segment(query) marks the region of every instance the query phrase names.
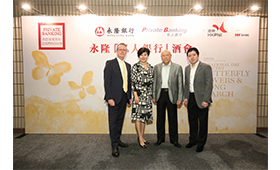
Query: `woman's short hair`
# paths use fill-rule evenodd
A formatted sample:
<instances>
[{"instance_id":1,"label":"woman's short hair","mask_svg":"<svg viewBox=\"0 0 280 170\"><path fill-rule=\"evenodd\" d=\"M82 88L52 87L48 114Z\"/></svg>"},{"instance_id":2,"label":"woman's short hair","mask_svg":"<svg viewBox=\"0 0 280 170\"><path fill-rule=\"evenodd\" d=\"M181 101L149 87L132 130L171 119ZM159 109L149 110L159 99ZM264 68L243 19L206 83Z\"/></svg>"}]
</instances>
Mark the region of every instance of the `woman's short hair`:
<instances>
[{"instance_id":1,"label":"woman's short hair","mask_svg":"<svg viewBox=\"0 0 280 170\"><path fill-rule=\"evenodd\" d=\"M139 59L139 56L143 54L145 52L147 52L148 57L150 53L150 50L149 49L145 47L141 47L138 51L137 54Z\"/></svg>"},{"instance_id":2,"label":"woman's short hair","mask_svg":"<svg viewBox=\"0 0 280 170\"><path fill-rule=\"evenodd\" d=\"M198 54L196 55L199 55L199 50L195 47L193 47L189 49L188 50L186 54L188 58L188 53L194 51Z\"/></svg>"}]
</instances>

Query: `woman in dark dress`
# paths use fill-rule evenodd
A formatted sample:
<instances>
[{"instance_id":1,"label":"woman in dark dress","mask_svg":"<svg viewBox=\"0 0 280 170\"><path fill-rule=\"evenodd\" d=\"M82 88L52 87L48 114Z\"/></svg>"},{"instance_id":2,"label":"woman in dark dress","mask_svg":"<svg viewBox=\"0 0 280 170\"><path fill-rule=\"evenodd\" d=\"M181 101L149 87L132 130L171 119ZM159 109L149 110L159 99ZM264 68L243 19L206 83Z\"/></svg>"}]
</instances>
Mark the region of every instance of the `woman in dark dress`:
<instances>
[{"instance_id":1,"label":"woman in dark dress","mask_svg":"<svg viewBox=\"0 0 280 170\"><path fill-rule=\"evenodd\" d=\"M132 113L131 118L134 122L135 120L135 125L136 131L138 135L138 142L141 148L146 148L149 142L144 139L144 137L145 123L153 121L152 108L152 95L153 73L153 67L147 62L150 52L149 48L143 47L138 50L137 54L140 61L133 65L131 72L132 86L133 97L132 106Z\"/></svg>"}]
</instances>

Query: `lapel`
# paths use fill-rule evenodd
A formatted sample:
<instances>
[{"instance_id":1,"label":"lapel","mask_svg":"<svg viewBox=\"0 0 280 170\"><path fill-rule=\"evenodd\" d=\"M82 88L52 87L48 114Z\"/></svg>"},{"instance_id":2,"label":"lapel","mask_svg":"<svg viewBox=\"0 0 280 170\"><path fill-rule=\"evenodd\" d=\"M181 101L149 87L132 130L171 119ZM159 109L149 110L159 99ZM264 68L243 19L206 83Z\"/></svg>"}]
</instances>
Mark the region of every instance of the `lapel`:
<instances>
[{"instance_id":1,"label":"lapel","mask_svg":"<svg viewBox=\"0 0 280 170\"><path fill-rule=\"evenodd\" d=\"M171 81L172 75L175 75L172 73L176 70L174 70L174 66L172 62L170 60L170 69L169 73L168 82L169 87L172 87L170 86L171 84L170 85Z\"/></svg>"},{"instance_id":2,"label":"lapel","mask_svg":"<svg viewBox=\"0 0 280 170\"><path fill-rule=\"evenodd\" d=\"M158 79L161 84L162 82L162 63L161 63L158 68L158 74L159 72L158 76L159 74L158 78L160 79Z\"/></svg>"},{"instance_id":3,"label":"lapel","mask_svg":"<svg viewBox=\"0 0 280 170\"><path fill-rule=\"evenodd\" d=\"M115 67L115 69L116 67L119 73L119 75L121 78L122 80L122 74L120 69L121 69L118 62L117 58L114 59L115 63L114 61Z\"/></svg>"},{"instance_id":4,"label":"lapel","mask_svg":"<svg viewBox=\"0 0 280 170\"><path fill-rule=\"evenodd\" d=\"M189 76L190 78L190 74L191 64L187 67L186 68L186 77L189 79L187 80L185 81L189 82L190 81L189 78L190 80Z\"/></svg>"},{"instance_id":5,"label":"lapel","mask_svg":"<svg viewBox=\"0 0 280 170\"><path fill-rule=\"evenodd\" d=\"M202 64L201 66L201 61L199 61L199 64L196 70L194 80L198 77L197 76L201 70Z\"/></svg>"}]
</instances>

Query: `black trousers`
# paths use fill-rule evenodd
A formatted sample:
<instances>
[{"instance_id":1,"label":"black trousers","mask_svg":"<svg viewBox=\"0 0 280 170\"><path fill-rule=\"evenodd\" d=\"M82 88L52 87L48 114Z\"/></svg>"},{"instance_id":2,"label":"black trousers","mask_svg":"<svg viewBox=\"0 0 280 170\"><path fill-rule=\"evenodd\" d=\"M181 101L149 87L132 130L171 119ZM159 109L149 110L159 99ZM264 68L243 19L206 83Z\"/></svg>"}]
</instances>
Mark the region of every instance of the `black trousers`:
<instances>
[{"instance_id":1,"label":"black trousers","mask_svg":"<svg viewBox=\"0 0 280 170\"><path fill-rule=\"evenodd\" d=\"M190 133L189 142L192 143L197 143L198 146L204 146L206 143L208 132L208 107L203 109L199 108L195 100L195 98L194 93L190 93L189 97L189 101L187 106L188 112L189 125L190 127L189 129Z\"/></svg>"},{"instance_id":2,"label":"black trousers","mask_svg":"<svg viewBox=\"0 0 280 170\"><path fill-rule=\"evenodd\" d=\"M161 141L165 141L165 125L166 113L166 109L167 107L168 114L169 132L170 142L178 142L178 129L177 110L177 104L172 104L170 101L168 94L168 90L161 90L161 92L159 100L157 102L157 139Z\"/></svg>"},{"instance_id":3,"label":"black trousers","mask_svg":"<svg viewBox=\"0 0 280 170\"><path fill-rule=\"evenodd\" d=\"M109 130L111 142L112 149L118 147L119 142L122 131L123 124L126 108L127 98L127 94L124 92L123 91L121 102L114 106L110 106L108 103L109 122Z\"/></svg>"}]
</instances>

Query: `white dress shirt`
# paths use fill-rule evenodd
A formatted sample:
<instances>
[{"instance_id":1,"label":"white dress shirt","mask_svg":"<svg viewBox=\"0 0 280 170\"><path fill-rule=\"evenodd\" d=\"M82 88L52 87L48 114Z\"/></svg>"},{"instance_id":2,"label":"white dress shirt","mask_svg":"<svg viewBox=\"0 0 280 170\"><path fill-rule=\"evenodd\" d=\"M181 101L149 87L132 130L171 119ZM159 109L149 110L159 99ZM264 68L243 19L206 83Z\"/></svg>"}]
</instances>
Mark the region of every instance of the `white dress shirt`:
<instances>
[{"instance_id":1,"label":"white dress shirt","mask_svg":"<svg viewBox=\"0 0 280 170\"><path fill-rule=\"evenodd\" d=\"M167 66L163 63L162 64L162 84L161 88L168 88L168 84L169 74L171 65L171 61Z\"/></svg>"},{"instance_id":2,"label":"white dress shirt","mask_svg":"<svg viewBox=\"0 0 280 170\"><path fill-rule=\"evenodd\" d=\"M193 67L192 66L191 64L190 77L189 88L191 89L189 89L191 93L194 93L194 84L195 74L200 61L197 61Z\"/></svg>"}]
</instances>

